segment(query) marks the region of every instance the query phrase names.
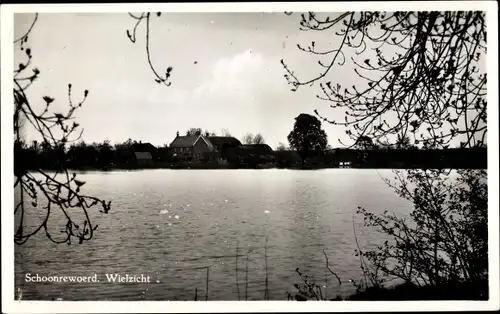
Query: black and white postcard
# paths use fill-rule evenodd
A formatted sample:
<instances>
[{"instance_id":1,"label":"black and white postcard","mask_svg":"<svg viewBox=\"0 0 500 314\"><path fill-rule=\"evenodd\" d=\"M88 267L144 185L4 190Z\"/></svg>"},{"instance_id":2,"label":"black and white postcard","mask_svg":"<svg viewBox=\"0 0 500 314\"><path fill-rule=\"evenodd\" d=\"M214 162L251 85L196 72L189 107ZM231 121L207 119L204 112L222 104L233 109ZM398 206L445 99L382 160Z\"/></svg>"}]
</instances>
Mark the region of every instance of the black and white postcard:
<instances>
[{"instance_id":1,"label":"black and white postcard","mask_svg":"<svg viewBox=\"0 0 500 314\"><path fill-rule=\"evenodd\" d=\"M498 120L498 4L488 1L410 2L373 2L269 3L228 3L1 5L2 59L2 311L8 313L110 312L319 311L499 309Z\"/></svg>"}]
</instances>

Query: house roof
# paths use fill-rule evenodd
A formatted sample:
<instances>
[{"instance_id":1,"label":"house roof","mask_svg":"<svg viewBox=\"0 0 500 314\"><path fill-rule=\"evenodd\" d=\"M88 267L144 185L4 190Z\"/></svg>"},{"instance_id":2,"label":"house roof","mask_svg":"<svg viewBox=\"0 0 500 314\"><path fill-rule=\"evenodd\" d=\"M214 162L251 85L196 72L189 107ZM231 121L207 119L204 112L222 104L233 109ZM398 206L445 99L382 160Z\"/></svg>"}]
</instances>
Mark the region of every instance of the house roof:
<instances>
[{"instance_id":1,"label":"house roof","mask_svg":"<svg viewBox=\"0 0 500 314\"><path fill-rule=\"evenodd\" d=\"M136 152L151 152L155 150L156 148L152 144L148 143L135 143L131 145L131 149Z\"/></svg>"},{"instance_id":2,"label":"house roof","mask_svg":"<svg viewBox=\"0 0 500 314\"><path fill-rule=\"evenodd\" d=\"M192 135L188 136L178 136L174 139L170 145L170 147L175 147L179 148L190 147L194 146L194 145L200 136L201 135Z\"/></svg>"},{"instance_id":3,"label":"house roof","mask_svg":"<svg viewBox=\"0 0 500 314\"><path fill-rule=\"evenodd\" d=\"M200 140L205 142L208 147L212 148L213 146L212 144L205 136L201 135L190 135L188 136L178 136L174 139L170 145L171 148L181 148L193 147Z\"/></svg>"},{"instance_id":4,"label":"house roof","mask_svg":"<svg viewBox=\"0 0 500 314\"><path fill-rule=\"evenodd\" d=\"M208 138L211 143L219 149L223 146L225 145L228 146L240 146L241 144L241 142L237 139L233 137L232 137L212 136Z\"/></svg>"},{"instance_id":5,"label":"house roof","mask_svg":"<svg viewBox=\"0 0 500 314\"><path fill-rule=\"evenodd\" d=\"M137 160L138 159L142 159L140 160L148 159L152 159L152 157L150 153L148 152L136 152L134 153Z\"/></svg>"},{"instance_id":6,"label":"house roof","mask_svg":"<svg viewBox=\"0 0 500 314\"><path fill-rule=\"evenodd\" d=\"M265 144L248 144L246 145L241 145L240 148L248 150L263 152L273 152L272 148L269 145Z\"/></svg>"},{"instance_id":7,"label":"house roof","mask_svg":"<svg viewBox=\"0 0 500 314\"><path fill-rule=\"evenodd\" d=\"M249 145L242 145L229 148L227 152L229 155L236 154L242 156L258 155L262 156L267 155L273 155L273 152L271 148L266 144L253 144Z\"/></svg>"}]
</instances>

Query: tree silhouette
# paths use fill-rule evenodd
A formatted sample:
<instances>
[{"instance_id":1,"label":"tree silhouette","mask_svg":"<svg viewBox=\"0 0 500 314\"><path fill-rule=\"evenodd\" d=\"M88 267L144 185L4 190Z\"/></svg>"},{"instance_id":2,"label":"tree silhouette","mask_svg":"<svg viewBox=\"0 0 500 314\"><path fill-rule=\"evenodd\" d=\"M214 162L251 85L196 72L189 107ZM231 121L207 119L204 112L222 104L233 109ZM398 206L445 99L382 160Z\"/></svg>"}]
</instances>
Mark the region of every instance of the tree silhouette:
<instances>
[{"instance_id":1,"label":"tree silhouette","mask_svg":"<svg viewBox=\"0 0 500 314\"><path fill-rule=\"evenodd\" d=\"M252 143L253 144L265 144L265 141L263 136L261 135L263 134L257 133L254 137Z\"/></svg>"},{"instance_id":2,"label":"tree silhouette","mask_svg":"<svg viewBox=\"0 0 500 314\"><path fill-rule=\"evenodd\" d=\"M112 162L113 158L113 149L111 145L109 140L106 140L102 143L97 144L98 152L98 159L97 157L98 163L97 161L98 166L102 167L106 167L107 166Z\"/></svg>"},{"instance_id":3,"label":"tree silhouette","mask_svg":"<svg viewBox=\"0 0 500 314\"><path fill-rule=\"evenodd\" d=\"M190 128L186 133L186 135L201 135L203 133L202 128Z\"/></svg>"},{"instance_id":4,"label":"tree silhouette","mask_svg":"<svg viewBox=\"0 0 500 314\"><path fill-rule=\"evenodd\" d=\"M403 136L403 137L398 136L395 146L396 149L405 149L414 148L414 147L411 143L411 139L407 136Z\"/></svg>"},{"instance_id":5,"label":"tree silhouette","mask_svg":"<svg viewBox=\"0 0 500 314\"><path fill-rule=\"evenodd\" d=\"M245 144L252 144L253 142L253 134L249 133L247 133L243 136L242 141L242 143Z\"/></svg>"},{"instance_id":6,"label":"tree silhouette","mask_svg":"<svg viewBox=\"0 0 500 314\"><path fill-rule=\"evenodd\" d=\"M357 211L365 216L365 224L393 237L393 241L387 241L373 249L356 252L367 259L374 270L419 285L437 286L446 282L487 280L488 276L488 198L487 175L485 170L460 169L456 172L460 175L455 183L439 170L426 170L414 169L405 174L401 172L396 172L400 179L397 187L387 181L399 196L412 202L415 208L410 215L412 222L408 221L407 217L400 217L387 211L376 215L360 207Z\"/></svg>"},{"instance_id":7,"label":"tree silhouette","mask_svg":"<svg viewBox=\"0 0 500 314\"><path fill-rule=\"evenodd\" d=\"M248 145L253 144L265 144L265 141L262 135L263 134L258 133L255 135L254 135L251 133L246 133L243 138L242 141L243 143Z\"/></svg>"},{"instance_id":8,"label":"tree silhouette","mask_svg":"<svg viewBox=\"0 0 500 314\"><path fill-rule=\"evenodd\" d=\"M327 142L327 136L325 132L321 127L321 121L311 115L302 113L295 118L294 129L288 134L288 140L291 148L297 150L302 162L303 167L306 159L317 154L325 149Z\"/></svg>"},{"instance_id":9,"label":"tree silhouette","mask_svg":"<svg viewBox=\"0 0 500 314\"><path fill-rule=\"evenodd\" d=\"M221 130L221 136L228 137L232 137L232 136L228 129L224 128L222 129Z\"/></svg>"},{"instance_id":10,"label":"tree silhouette","mask_svg":"<svg viewBox=\"0 0 500 314\"><path fill-rule=\"evenodd\" d=\"M280 142L277 146L276 150L279 151L285 151L287 149L284 143Z\"/></svg>"},{"instance_id":11,"label":"tree silhouette","mask_svg":"<svg viewBox=\"0 0 500 314\"><path fill-rule=\"evenodd\" d=\"M313 42L306 49L299 44L299 49L314 56L321 56L319 74L309 79L301 80L282 59L282 64L286 71L285 75L294 92L301 86L319 82L321 92L317 97L328 102L331 107L345 110L344 120L330 120L317 113L324 121L346 127L346 133L353 141L364 134L379 142L393 142L399 137L410 136L415 144L425 144L429 147L448 147L451 140L459 136L464 138L467 146L484 145L487 130L486 93L487 75L481 67L482 58L486 51L486 30L485 13L477 11L460 12L456 11L432 12L346 12L335 17L311 12L301 15L301 30L329 32L340 37L340 45L334 49L320 50L321 45ZM346 53L352 53L351 61L353 69L362 81L359 85L347 87L329 80L328 75L335 68L346 64Z\"/></svg>"},{"instance_id":12,"label":"tree silhouette","mask_svg":"<svg viewBox=\"0 0 500 314\"><path fill-rule=\"evenodd\" d=\"M382 145L404 147L412 143L428 148L447 148L452 140L462 140L461 147L485 147L487 128L486 74L481 66L486 52L486 24L484 12L462 11L420 12L345 12L335 17L319 15L313 12L302 14L300 24L303 30L332 32L340 37L340 45L334 49L320 50L314 41L307 49L299 45L300 50L322 58L319 62L320 74L302 81L282 59L282 64L286 72L285 76L294 91L304 85L319 83L321 94L316 97L328 102L332 108L345 111L344 121L330 120L315 112L324 121L345 127L347 135L354 141L365 136ZM373 250L358 251L362 261L367 258L369 264L362 262L363 276L370 279L373 285L379 285L380 273L402 279L408 283L420 285L438 285L444 282L457 282L473 280L484 280L488 275L487 248L487 171L459 170L456 181L448 182L450 170L414 169L403 172L395 171L397 184L386 181L398 195L413 202L414 208L408 217L402 218L390 213L376 214L360 209L366 223L391 239ZM346 65L348 52L352 54L351 60L354 71L361 81L358 85L346 87L329 80L327 76L335 67Z\"/></svg>"},{"instance_id":13,"label":"tree silhouette","mask_svg":"<svg viewBox=\"0 0 500 314\"><path fill-rule=\"evenodd\" d=\"M358 138L354 145L356 148L364 150L371 150L376 148L376 146L373 142L373 141L369 136L363 135L359 137Z\"/></svg>"},{"instance_id":14,"label":"tree silhouette","mask_svg":"<svg viewBox=\"0 0 500 314\"><path fill-rule=\"evenodd\" d=\"M13 74L14 88L14 149L15 159L14 172L15 178L14 189L19 191L19 201L16 201L14 210L15 222L14 243L23 244L32 236L43 230L48 238L55 243L64 243L71 244L72 239L77 238L80 244L92 238L97 226L92 224L89 212L90 208L96 205L100 205L103 213L108 213L111 203L92 196L82 195L81 190L85 182L78 180L76 174L70 173L66 166L66 159L65 146L79 139L83 130L76 134L79 126L74 120L74 112L83 105L89 93L86 89L80 102L74 103L72 95L72 85L68 83L68 97L69 107L67 112L52 112L51 106L56 100L49 96L41 97L46 105L41 113L36 111L27 95L27 90L39 78L41 71L32 65L33 55L31 48L27 47L28 37L39 18L36 13L34 20L28 31L22 36L14 41L15 47L25 52L26 60L19 63ZM55 173L49 173L41 169L34 171L28 171L27 167L28 157L23 149L22 134L23 122L31 125L42 139L40 145L41 149L49 158ZM64 234L58 238L48 227L48 220L55 215L65 221L56 234ZM33 228L33 221L26 222L26 216L30 213L42 213L42 221ZM84 217L78 222L76 216Z\"/></svg>"}]
</instances>

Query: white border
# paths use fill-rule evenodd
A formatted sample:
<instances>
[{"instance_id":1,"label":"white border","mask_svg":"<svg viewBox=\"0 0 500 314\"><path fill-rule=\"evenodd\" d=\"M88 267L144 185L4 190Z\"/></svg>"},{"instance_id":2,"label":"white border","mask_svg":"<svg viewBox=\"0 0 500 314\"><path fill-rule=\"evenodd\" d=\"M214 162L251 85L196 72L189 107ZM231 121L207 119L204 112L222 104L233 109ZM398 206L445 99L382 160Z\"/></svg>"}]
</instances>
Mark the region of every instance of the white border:
<instances>
[{"instance_id":1,"label":"white border","mask_svg":"<svg viewBox=\"0 0 500 314\"><path fill-rule=\"evenodd\" d=\"M495 1L385 1L321 2L304 2L227 2L209 3L211 2L189 3L133 3L81 4L47 4L13 5L4 5L8 12L26 13L30 12L47 13L97 13L140 12L144 11L159 12L240 12L278 12L291 11L295 12L322 11L327 12L344 11L348 10L353 11L412 11L435 10L439 11L454 10L483 10L487 11L496 9Z\"/></svg>"},{"instance_id":2,"label":"white border","mask_svg":"<svg viewBox=\"0 0 500 314\"><path fill-rule=\"evenodd\" d=\"M1 102L1 156L2 184L1 188L2 214L2 312L11 313L85 313L108 312L112 313L129 312L234 312L241 311L264 312L281 311L286 312L391 311L472 310L498 310L500 306L499 299L499 204L498 189L499 185L498 168L498 48L497 44L498 32L498 9L496 1L432 1L410 2L315 2L299 3L295 2L269 3L183 3L161 4L89 4L83 5L57 4L9 5L1 6ZM14 245L12 238L14 222L11 209L14 205L12 186L13 181L13 122L11 118L13 99L12 93L13 49L13 14L26 12L55 13L86 12L91 13L107 13L153 11L174 12L235 12L331 11L346 11L347 9L356 11L373 10L378 11L439 10L487 10L488 40L487 66L488 70L488 119L488 151L489 209L488 213L489 229L489 260L490 276L489 301L451 301L351 302L288 302L284 301L230 302L165 302L161 301L123 302L101 302L87 301L83 307L81 302L41 301L14 301Z\"/></svg>"}]
</instances>

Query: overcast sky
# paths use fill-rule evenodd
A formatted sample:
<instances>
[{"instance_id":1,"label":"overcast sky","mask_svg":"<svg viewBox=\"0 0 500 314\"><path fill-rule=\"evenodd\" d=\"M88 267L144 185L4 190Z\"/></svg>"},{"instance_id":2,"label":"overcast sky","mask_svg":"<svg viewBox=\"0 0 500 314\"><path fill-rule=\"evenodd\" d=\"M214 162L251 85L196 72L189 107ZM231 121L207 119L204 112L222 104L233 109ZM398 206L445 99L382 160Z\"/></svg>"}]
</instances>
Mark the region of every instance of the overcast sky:
<instances>
[{"instance_id":1,"label":"overcast sky","mask_svg":"<svg viewBox=\"0 0 500 314\"><path fill-rule=\"evenodd\" d=\"M125 31L133 27L135 21L126 14L41 14L28 42L34 56L33 63L41 72L40 78L29 90L29 96L39 109L44 104L40 96L49 95L55 98L54 110L67 107L67 84L72 83L76 101L87 88L90 93L87 102L77 112L77 120L84 129L83 139L87 142L109 140L114 143L130 138L158 145L172 142L178 129L183 134L189 127L199 127L218 133L224 128L240 140L246 132L262 134L268 144L274 148L280 142L287 143L287 135L293 127L294 118L301 113L313 113L314 109L328 108L328 104L315 98L318 89L303 88L296 92L291 92L279 60L284 58L296 72L304 78L317 74L307 69L319 70L315 58L309 58L297 49L297 43L308 44L314 39L336 47L338 39L325 31L312 36L299 30L299 16L279 13L172 13L153 18L151 26L151 51L153 62L162 73L168 66L172 66L172 85L168 87L156 83L147 63L145 48L144 24L139 27L137 44L130 43ZM34 14L15 14L15 38L28 29L33 19ZM343 128L323 124L331 145L337 147L339 137L346 139ZM338 71L344 83L356 79L350 71ZM27 140L35 139L33 130L27 129ZM16 65L25 54L15 51Z\"/></svg>"},{"instance_id":2,"label":"overcast sky","mask_svg":"<svg viewBox=\"0 0 500 314\"><path fill-rule=\"evenodd\" d=\"M297 45L307 46L314 40L319 51L338 48L340 39L331 32L304 32L299 30L300 15L296 14L247 12L243 13L170 13L152 17L150 38L152 62L161 74L169 66L173 67L170 87L156 83L148 64L145 46L145 23L137 28L137 42L132 44L126 35L127 29L132 29L136 22L128 14L116 13L61 13L41 14L29 37L29 46L34 56L33 63L41 72L40 78L28 91L32 106L43 108L42 96L48 95L56 99L52 109L54 112L67 110L67 84L72 83L75 102L79 100L85 89L89 90L88 100L76 113L77 122L84 128L83 139L87 142L110 140L113 144L131 139L157 145L170 144L178 130L182 135L192 126L220 134L223 128L241 140L245 133L261 133L267 144L274 148L281 142L287 144L287 136L293 127L295 117L302 113L314 114L315 109L331 120L344 120L343 111L333 111L327 102L315 98L320 88L301 87L297 92L291 92L279 60L284 59L302 81L319 75L318 59L298 50ZM366 83L354 73L352 65L348 59L345 65L331 70L328 79L347 87ZM338 138L351 145L343 127L323 123L330 146L339 147ZM21 36L30 28L34 14L16 14L14 20L14 38ZM25 53L17 49L15 53L16 64L25 61ZM29 141L36 139L36 132L27 127L25 139Z\"/></svg>"}]
</instances>

